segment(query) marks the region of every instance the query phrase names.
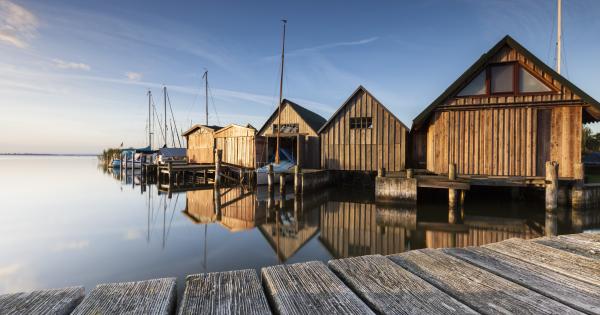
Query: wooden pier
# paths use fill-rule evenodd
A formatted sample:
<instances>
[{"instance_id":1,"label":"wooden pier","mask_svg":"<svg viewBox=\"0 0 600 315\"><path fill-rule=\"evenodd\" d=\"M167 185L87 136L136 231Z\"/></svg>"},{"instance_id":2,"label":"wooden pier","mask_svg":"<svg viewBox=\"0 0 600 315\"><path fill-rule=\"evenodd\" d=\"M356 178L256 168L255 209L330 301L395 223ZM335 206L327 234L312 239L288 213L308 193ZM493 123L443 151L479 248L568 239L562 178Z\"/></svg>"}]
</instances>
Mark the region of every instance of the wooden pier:
<instances>
[{"instance_id":1,"label":"wooden pier","mask_svg":"<svg viewBox=\"0 0 600 315\"><path fill-rule=\"evenodd\" d=\"M261 280L253 269L187 276L185 289L177 310L175 279L171 278L125 283L99 285L84 298L82 287L0 295L0 314L40 314L44 313L71 314L176 314L254 314L452 314L600 314L600 233L584 233L526 240L513 239L478 247L415 250L387 256L373 255L333 260L327 264L317 261L267 267L261 270Z\"/></svg>"}]
</instances>

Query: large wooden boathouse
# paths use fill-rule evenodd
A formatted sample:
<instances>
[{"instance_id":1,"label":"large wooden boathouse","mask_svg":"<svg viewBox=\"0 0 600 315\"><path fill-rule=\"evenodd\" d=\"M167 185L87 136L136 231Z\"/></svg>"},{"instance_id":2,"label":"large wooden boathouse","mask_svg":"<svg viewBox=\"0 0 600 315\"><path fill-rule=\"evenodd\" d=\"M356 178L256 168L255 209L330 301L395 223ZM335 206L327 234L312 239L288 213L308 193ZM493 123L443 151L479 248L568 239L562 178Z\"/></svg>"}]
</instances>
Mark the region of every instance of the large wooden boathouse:
<instances>
[{"instance_id":1,"label":"large wooden boathouse","mask_svg":"<svg viewBox=\"0 0 600 315\"><path fill-rule=\"evenodd\" d=\"M474 175L524 177L542 177L546 175L545 162L554 161L560 165L558 172L560 178L574 178L576 164L581 163L581 148L582 124L600 120L600 104L591 97L548 66L509 36L506 36L478 60L420 114L413 121L412 138L412 162L414 167L426 169L437 174L448 174L449 165L455 164L457 175Z\"/></svg>"},{"instance_id":2,"label":"large wooden boathouse","mask_svg":"<svg viewBox=\"0 0 600 315\"><path fill-rule=\"evenodd\" d=\"M409 129L379 101L367 90L363 86L359 86L319 131L321 142L321 166L326 169L333 170L374 172L381 168L390 171L399 171L405 169L406 159L406 146Z\"/></svg>"},{"instance_id":3,"label":"large wooden boathouse","mask_svg":"<svg viewBox=\"0 0 600 315\"><path fill-rule=\"evenodd\" d=\"M273 161L275 153L277 132L279 128L280 147L294 157L297 164L304 168L318 169L320 165L320 149L318 131L327 120L323 117L291 101L284 99L281 106L281 114L279 114L279 108L275 110L258 132L258 136L266 138L266 145L263 158L268 161Z\"/></svg>"},{"instance_id":4,"label":"large wooden boathouse","mask_svg":"<svg viewBox=\"0 0 600 315\"><path fill-rule=\"evenodd\" d=\"M206 164L214 164L214 160L215 156L214 152L215 146L215 142L214 133L223 127L217 126L211 126L196 124L182 134L185 137L187 145L187 157L189 163Z\"/></svg>"}]
</instances>

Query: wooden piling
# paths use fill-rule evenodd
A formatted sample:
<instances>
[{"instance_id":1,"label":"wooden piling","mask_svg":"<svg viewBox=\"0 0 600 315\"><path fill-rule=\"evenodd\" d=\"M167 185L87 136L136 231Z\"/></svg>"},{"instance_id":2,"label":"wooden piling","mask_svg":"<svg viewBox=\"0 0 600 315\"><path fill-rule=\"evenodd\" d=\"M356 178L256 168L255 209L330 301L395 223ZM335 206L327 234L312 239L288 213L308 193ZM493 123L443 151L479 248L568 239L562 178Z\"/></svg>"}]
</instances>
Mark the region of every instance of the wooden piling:
<instances>
[{"instance_id":1,"label":"wooden piling","mask_svg":"<svg viewBox=\"0 0 600 315\"><path fill-rule=\"evenodd\" d=\"M300 194L301 190L301 169L300 165L296 165L294 175L294 192L296 195Z\"/></svg>"},{"instance_id":2,"label":"wooden piling","mask_svg":"<svg viewBox=\"0 0 600 315\"><path fill-rule=\"evenodd\" d=\"M545 163L546 171L546 192L545 194L546 210L552 211L557 209L558 195L558 170L559 164L554 161L549 161Z\"/></svg>"},{"instance_id":3,"label":"wooden piling","mask_svg":"<svg viewBox=\"0 0 600 315\"><path fill-rule=\"evenodd\" d=\"M285 195L285 191L286 177L286 173L281 173L279 174L280 178L280 192L282 196Z\"/></svg>"},{"instance_id":4,"label":"wooden piling","mask_svg":"<svg viewBox=\"0 0 600 315\"><path fill-rule=\"evenodd\" d=\"M414 177L414 174L413 169L406 169L406 178L409 178L410 179Z\"/></svg>"},{"instance_id":5,"label":"wooden piling","mask_svg":"<svg viewBox=\"0 0 600 315\"><path fill-rule=\"evenodd\" d=\"M456 208L457 196L457 190L455 189L450 188L448 191L448 195L449 207L450 209L454 209ZM454 163L450 163L448 169L448 176L450 180L456 180L456 166Z\"/></svg>"},{"instance_id":6,"label":"wooden piling","mask_svg":"<svg viewBox=\"0 0 600 315\"><path fill-rule=\"evenodd\" d=\"M385 168L378 168L377 175L379 177L385 177Z\"/></svg>"},{"instance_id":7,"label":"wooden piling","mask_svg":"<svg viewBox=\"0 0 600 315\"><path fill-rule=\"evenodd\" d=\"M579 209L583 208L585 203L584 188L585 176L584 171L584 167L583 163L574 163L574 177L575 181L572 188L571 197L571 204L574 209Z\"/></svg>"},{"instance_id":8,"label":"wooden piling","mask_svg":"<svg viewBox=\"0 0 600 315\"><path fill-rule=\"evenodd\" d=\"M268 179L267 177L268 183L268 190L270 191L274 191L274 186L273 188L274 182L273 164L269 164L268 167L268 174L267 172Z\"/></svg>"},{"instance_id":9,"label":"wooden piling","mask_svg":"<svg viewBox=\"0 0 600 315\"><path fill-rule=\"evenodd\" d=\"M221 177L220 173L221 167L221 150L216 150L215 153L215 166L214 183L215 187L218 187L220 185Z\"/></svg>"}]
</instances>

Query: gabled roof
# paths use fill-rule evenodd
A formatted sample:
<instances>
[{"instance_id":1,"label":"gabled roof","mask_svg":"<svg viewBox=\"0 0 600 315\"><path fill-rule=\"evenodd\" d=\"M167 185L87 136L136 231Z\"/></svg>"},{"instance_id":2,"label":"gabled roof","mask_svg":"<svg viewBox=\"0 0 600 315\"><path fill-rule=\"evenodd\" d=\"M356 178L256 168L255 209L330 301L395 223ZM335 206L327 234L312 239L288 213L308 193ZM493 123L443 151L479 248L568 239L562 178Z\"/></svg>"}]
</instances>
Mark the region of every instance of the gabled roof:
<instances>
[{"instance_id":1,"label":"gabled roof","mask_svg":"<svg viewBox=\"0 0 600 315\"><path fill-rule=\"evenodd\" d=\"M312 128L316 133L327 120L318 114L311 111L287 99L283 99L282 104L287 104L310 126L308 127ZM276 109L261 128L258 133L263 133L264 129L268 127L270 121L275 118L278 113L278 109Z\"/></svg>"},{"instance_id":2,"label":"gabled roof","mask_svg":"<svg viewBox=\"0 0 600 315\"><path fill-rule=\"evenodd\" d=\"M251 130L255 132L256 132L256 130L252 125L248 124L245 126L240 125L236 124L228 124L227 126L223 127L216 131L214 132L218 134L219 134L224 132L229 129L233 128L237 128Z\"/></svg>"},{"instance_id":3,"label":"gabled roof","mask_svg":"<svg viewBox=\"0 0 600 315\"><path fill-rule=\"evenodd\" d=\"M218 130L222 128L221 126L211 125L206 125L196 124L186 131L182 133L182 136L187 136L192 133L201 128L209 129L213 131L213 132Z\"/></svg>"},{"instance_id":4,"label":"gabled roof","mask_svg":"<svg viewBox=\"0 0 600 315\"><path fill-rule=\"evenodd\" d=\"M381 102L376 98L365 88L360 84L355 91L347 98L331 117L318 131L319 134L330 124L344 107L348 105L351 100L360 92L366 93L368 95L374 100L390 115L396 120L405 128L408 130L411 130L399 119Z\"/></svg>"},{"instance_id":5,"label":"gabled roof","mask_svg":"<svg viewBox=\"0 0 600 315\"><path fill-rule=\"evenodd\" d=\"M595 108L600 111L600 103L577 87L572 83L543 62L511 37L507 35L502 39L487 52L485 53L472 65L420 114L413 120L413 128L420 126L429 116L437 106L441 104L450 97L468 80L478 71L505 46L511 47L524 56L545 72L549 73L552 77L563 85L569 88L572 92L580 97L584 102L588 103Z\"/></svg>"}]
</instances>

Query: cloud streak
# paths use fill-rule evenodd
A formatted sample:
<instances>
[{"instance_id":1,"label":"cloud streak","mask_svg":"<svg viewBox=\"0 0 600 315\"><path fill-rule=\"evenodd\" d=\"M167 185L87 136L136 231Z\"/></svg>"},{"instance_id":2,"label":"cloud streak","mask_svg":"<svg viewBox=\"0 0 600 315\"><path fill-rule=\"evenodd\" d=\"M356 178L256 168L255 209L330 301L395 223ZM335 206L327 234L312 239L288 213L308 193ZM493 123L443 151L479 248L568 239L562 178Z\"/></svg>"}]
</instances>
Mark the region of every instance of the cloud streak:
<instances>
[{"instance_id":1,"label":"cloud streak","mask_svg":"<svg viewBox=\"0 0 600 315\"><path fill-rule=\"evenodd\" d=\"M26 9L8 0L0 0L0 41L19 48L24 48L28 47L28 41L35 36L39 23L35 15Z\"/></svg>"},{"instance_id":2,"label":"cloud streak","mask_svg":"<svg viewBox=\"0 0 600 315\"><path fill-rule=\"evenodd\" d=\"M286 53L286 57L293 56L298 56L310 54L315 53L320 51L332 49L340 47L357 46L365 45L374 42L380 38L376 36L368 38L354 41L337 42L326 44L305 48L294 50ZM272 60L280 57L279 55L270 56L265 58L265 60Z\"/></svg>"},{"instance_id":3,"label":"cloud streak","mask_svg":"<svg viewBox=\"0 0 600 315\"><path fill-rule=\"evenodd\" d=\"M126 76L128 80L137 82L141 80L143 76L143 74L138 72L126 72L125 75Z\"/></svg>"},{"instance_id":4,"label":"cloud streak","mask_svg":"<svg viewBox=\"0 0 600 315\"><path fill-rule=\"evenodd\" d=\"M54 59L52 60L57 68L63 69L67 69L80 70L87 71L91 70L91 68L88 64L72 62L68 62L60 59Z\"/></svg>"}]
</instances>

